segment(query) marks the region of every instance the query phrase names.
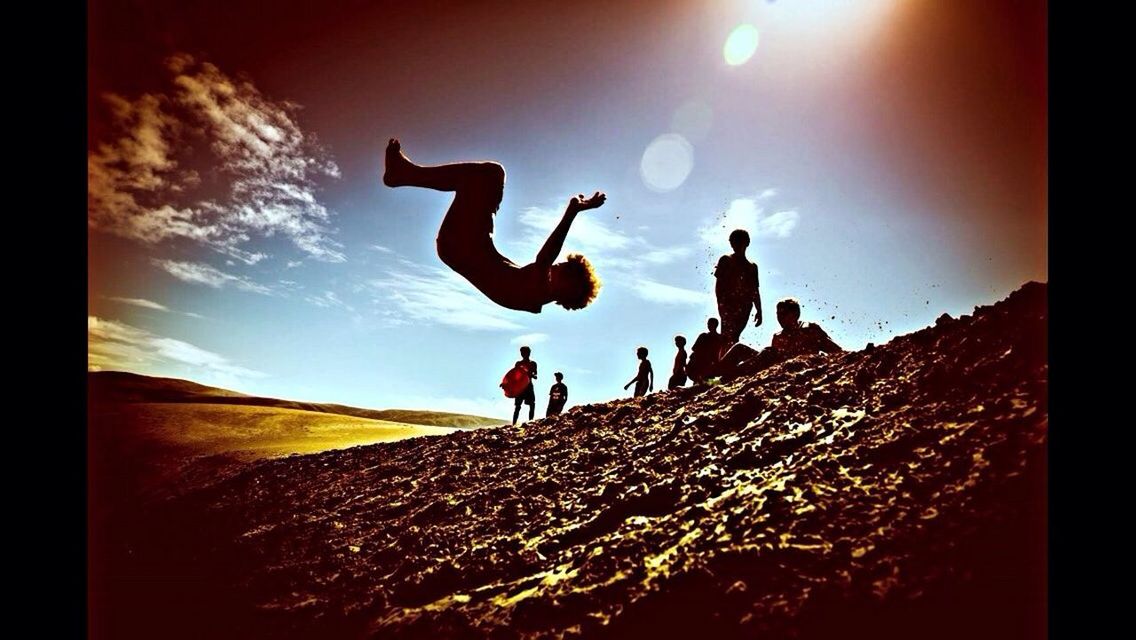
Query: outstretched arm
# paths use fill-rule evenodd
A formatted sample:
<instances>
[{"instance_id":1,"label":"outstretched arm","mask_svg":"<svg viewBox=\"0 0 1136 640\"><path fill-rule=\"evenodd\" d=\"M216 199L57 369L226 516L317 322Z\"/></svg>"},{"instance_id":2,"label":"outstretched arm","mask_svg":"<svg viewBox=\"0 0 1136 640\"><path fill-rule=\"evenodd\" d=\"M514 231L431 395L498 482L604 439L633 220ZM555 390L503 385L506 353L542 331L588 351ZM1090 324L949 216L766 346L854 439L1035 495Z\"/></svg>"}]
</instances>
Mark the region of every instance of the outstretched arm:
<instances>
[{"instance_id":1,"label":"outstretched arm","mask_svg":"<svg viewBox=\"0 0 1136 640\"><path fill-rule=\"evenodd\" d=\"M603 204L606 199L606 195L597 191L592 197L586 198L583 194L579 194L570 200L560 222L553 231L536 257L536 264L547 267L553 264L561 252L568 232L578 213L585 210L597 208Z\"/></svg>"}]
</instances>

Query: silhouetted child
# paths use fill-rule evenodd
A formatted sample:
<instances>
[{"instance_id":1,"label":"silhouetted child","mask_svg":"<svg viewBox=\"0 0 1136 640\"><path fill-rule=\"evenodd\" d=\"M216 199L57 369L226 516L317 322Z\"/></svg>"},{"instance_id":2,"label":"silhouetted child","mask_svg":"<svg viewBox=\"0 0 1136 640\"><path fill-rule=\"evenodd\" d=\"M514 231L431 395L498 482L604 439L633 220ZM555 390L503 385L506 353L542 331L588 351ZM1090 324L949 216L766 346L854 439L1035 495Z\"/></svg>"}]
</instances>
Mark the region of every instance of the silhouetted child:
<instances>
[{"instance_id":1,"label":"silhouetted child","mask_svg":"<svg viewBox=\"0 0 1136 640\"><path fill-rule=\"evenodd\" d=\"M795 299L787 298L777 304L777 318L782 330L774 334L771 346L759 352L744 344L740 343L733 345L722 358L716 370L717 375L727 379L743 375L750 375L773 365L797 356L821 353L840 353L844 350L836 344L818 324L800 322L800 305Z\"/></svg>"},{"instance_id":2,"label":"silhouetted child","mask_svg":"<svg viewBox=\"0 0 1136 640\"><path fill-rule=\"evenodd\" d=\"M530 360L531 349L527 346L521 346L520 353L523 358L515 363L515 367L519 367L523 366L529 371L530 381L527 387L519 395L515 397L515 406L512 423L516 425L522 404L525 403L529 405L529 418L530 422L534 418L535 410L535 389L532 381L537 378L537 362Z\"/></svg>"},{"instance_id":3,"label":"silhouetted child","mask_svg":"<svg viewBox=\"0 0 1136 640\"><path fill-rule=\"evenodd\" d=\"M672 375L668 382L668 389L672 389L684 386L687 381L686 365L687 363L687 353L685 347L687 341L684 336L679 335L675 337L675 344L677 348Z\"/></svg>"},{"instance_id":4,"label":"silhouetted child","mask_svg":"<svg viewBox=\"0 0 1136 640\"><path fill-rule=\"evenodd\" d=\"M398 139L391 138L386 149L383 181L388 187L412 186L455 192L455 197L440 227L436 245L439 258L496 303L507 308L537 313L549 302L555 302L567 309L582 309L596 297L600 283L589 262L580 254L568 254L566 261L554 264L562 250L566 236L578 213L602 206L607 196L597 191L591 198L580 194L570 199L562 218L532 263L521 267L499 253L493 241L493 220L503 196L505 172L500 164L493 162L470 162L431 166L416 165L403 154Z\"/></svg>"},{"instance_id":5,"label":"silhouetted child","mask_svg":"<svg viewBox=\"0 0 1136 640\"><path fill-rule=\"evenodd\" d=\"M648 391L653 391L653 371L650 363L647 359L648 351L644 346L637 349L637 357L641 360L637 375L624 386L625 391L633 382L635 384L634 397L644 396Z\"/></svg>"},{"instance_id":6,"label":"silhouetted child","mask_svg":"<svg viewBox=\"0 0 1136 640\"><path fill-rule=\"evenodd\" d=\"M560 371L553 374L557 382L550 387L549 399L546 413L546 417L560 414L563 410L568 397L568 388L562 383L563 375Z\"/></svg>"},{"instance_id":7,"label":"silhouetted child","mask_svg":"<svg viewBox=\"0 0 1136 640\"><path fill-rule=\"evenodd\" d=\"M833 341L818 324L810 322L804 324L800 320L801 309L798 301L792 298L787 298L778 302L776 308L777 318L782 329L772 336L772 347L787 358L804 354L823 353L840 353L844 350Z\"/></svg>"},{"instance_id":8,"label":"silhouetted child","mask_svg":"<svg viewBox=\"0 0 1136 640\"><path fill-rule=\"evenodd\" d=\"M715 318L708 318L707 323L707 332L701 333L692 346L690 360L686 370L694 384L701 384L710 377L719 360L723 346L722 336L717 332L719 321Z\"/></svg>"},{"instance_id":9,"label":"silhouetted child","mask_svg":"<svg viewBox=\"0 0 1136 640\"><path fill-rule=\"evenodd\" d=\"M748 320L750 309L756 308L754 319L755 326L762 325L762 316L757 265L746 258L746 250L750 243L750 236L745 230L737 229L730 234L729 241L735 253L720 257L714 272L716 279L715 289L719 313L721 318L721 333L726 348L738 342Z\"/></svg>"}]
</instances>

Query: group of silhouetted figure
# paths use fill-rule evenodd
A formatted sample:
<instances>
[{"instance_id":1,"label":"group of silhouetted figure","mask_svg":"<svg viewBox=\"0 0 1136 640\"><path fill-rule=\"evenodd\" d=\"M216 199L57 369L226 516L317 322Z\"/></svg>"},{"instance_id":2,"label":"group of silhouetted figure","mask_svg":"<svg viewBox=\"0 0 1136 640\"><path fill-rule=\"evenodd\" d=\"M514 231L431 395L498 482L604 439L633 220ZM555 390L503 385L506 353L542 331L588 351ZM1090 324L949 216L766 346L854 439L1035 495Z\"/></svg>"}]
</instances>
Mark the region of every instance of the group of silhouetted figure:
<instances>
[{"instance_id":1,"label":"group of silhouetted figure","mask_svg":"<svg viewBox=\"0 0 1136 640\"><path fill-rule=\"evenodd\" d=\"M707 321L707 330L698 336L688 357L685 336L675 336L676 353L672 373L668 381L667 389L684 387L690 379L695 385L705 384L715 378L730 379L742 372L754 372L781 361L800 355L820 353L835 353L843 351L818 324L800 322L800 305L795 299L787 298L777 303L777 318L782 330L775 333L770 346L760 351L739 342L752 310L755 326L761 326L763 318L757 265L745 256L751 238L746 230L739 229L730 233L729 240L734 253L720 257L714 272L716 283L715 290L722 331L718 333L719 319L711 317ZM653 390L653 374L646 347L638 347L637 352L640 363L637 375L623 389L635 383L634 397L642 396Z\"/></svg>"},{"instance_id":2,"label":"group of silhouetted figure","mask_svg":"<svg viewBox=\"0 0 1136 640\"><path fill-rule=\"evenodd\" d=\"M564 262L557 262L569 230L579 213L602 206L607 197L600 191L587 198L583 193L570 198L564 213L532 263L520 266L498 252L493 239L493 221L502 200L506 174L502 166L494 162L468 162L429 166L415 164L402 152L399 140L391 138L386 149L383 182L390 187L413 186L455 193L454 199L443 220L436 240L439 258L497 304L512 309L538 313L551 301L571 310L582 309L594 300L601 284L590 262L580 254L569 254ZM728 380L744 372L754 372L797 355L843 351L816 323L801 323L799 302L791 298L779 301L776 308L781 330L774 334L771 346L758 351L739 342L752 310L755 327L763 323L757 265L745 256L751 239L747 231L738 228L728 238L734 253L721 256L715 268L715 290L722 331L717 318L708 318L706 331L698 336L687 359L685 336L675 336L677 351L668 389L686 386L688 379L698 386L716 379ZM537 362L530 360L531 348L524 346L516 366L528 369L530 385L515 399L514 425L524 404L528 404L530 421L535 414L535 391L532 383L537 377ZM635 398L654 391L654 375L646 347L637 348L639 363L636 374L623 388L633 385ZM547 416L562 412L567 401L567 388L559 371L550 392Z\"/></svg>"}]
</instances>

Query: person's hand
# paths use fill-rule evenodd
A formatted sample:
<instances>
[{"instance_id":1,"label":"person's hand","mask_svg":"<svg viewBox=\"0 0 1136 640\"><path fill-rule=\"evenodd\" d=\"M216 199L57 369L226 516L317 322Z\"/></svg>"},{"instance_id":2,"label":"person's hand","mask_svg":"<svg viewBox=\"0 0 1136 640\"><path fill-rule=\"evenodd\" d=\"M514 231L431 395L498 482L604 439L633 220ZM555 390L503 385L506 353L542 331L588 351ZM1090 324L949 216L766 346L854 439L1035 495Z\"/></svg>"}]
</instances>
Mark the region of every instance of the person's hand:
<instances>
[{"instance_id":1,"label":"person's hand","mask_svg":"<svg viewBox=\"0 0 1136 640\"><path fill-rule=\"evenodd\" d=\"M630 386L630 382L623 387L624 391L625 390Z\"/></svg>"},{"instance_id":2,"label":"person's hand","mask_svg":"<svg viewBox=\"0 0 1136 640\"><path fill-rule=\"evenodd\" d=\"M754 322L755 326L761 326L763 320L762 315L760 311L759 311L755 313Z\"/></svg>"},{"instance_id":3,"label":"person's hand","mask_svg":"<svg viewBox=\"0 0 1136 640\"><path fill-rule=\"evenodd\" d=\"M585 197L583 193L578 194L571 199L569 203L569 208L576 212L597 208L603 205L606 200L606 195L601 192L597 191L590 197Z\"/></svg>"}]
</instances>

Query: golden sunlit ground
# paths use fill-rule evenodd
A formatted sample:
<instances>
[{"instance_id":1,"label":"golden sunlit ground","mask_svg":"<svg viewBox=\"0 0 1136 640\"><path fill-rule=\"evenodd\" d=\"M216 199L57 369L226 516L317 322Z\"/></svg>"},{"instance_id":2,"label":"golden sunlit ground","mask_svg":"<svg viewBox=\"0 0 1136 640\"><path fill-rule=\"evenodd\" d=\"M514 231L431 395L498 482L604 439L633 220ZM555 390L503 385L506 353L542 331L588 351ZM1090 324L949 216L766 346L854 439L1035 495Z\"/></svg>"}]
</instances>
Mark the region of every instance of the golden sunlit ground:
<instances>
[{"instance_id":1,"label":"golden sunlit ground","mask_svg":"<svg viewBox=\"0 0 1136 640\"><path fill-rule=\"evenodd\" d=\"M209 480L219 468L235 469L247 462L293 454L307 454L422 436L444 435L453 432L454 428L403 423L346 415L268 406L191 402L128 402L93 405L90 415L89 445L95 457L93 464L96 474L115 473L125 495L158 497L178 492L200 480Z\"/></svg>"},{"instance_id":2,"label":"golden sunlit ground","mask_svg":"<svg viewBox=\"0 0 1136 640\"><path fill-rule=\"evenodd\" d=\"M451 428L417 425L332 414L268 407L223 404L137 403L130 406L140 436L150 440L188 449L199 455L241 454L252 457L308 453L395 440L424 435L440 435L452 432Z\"/></svg>"}]
</instances>

